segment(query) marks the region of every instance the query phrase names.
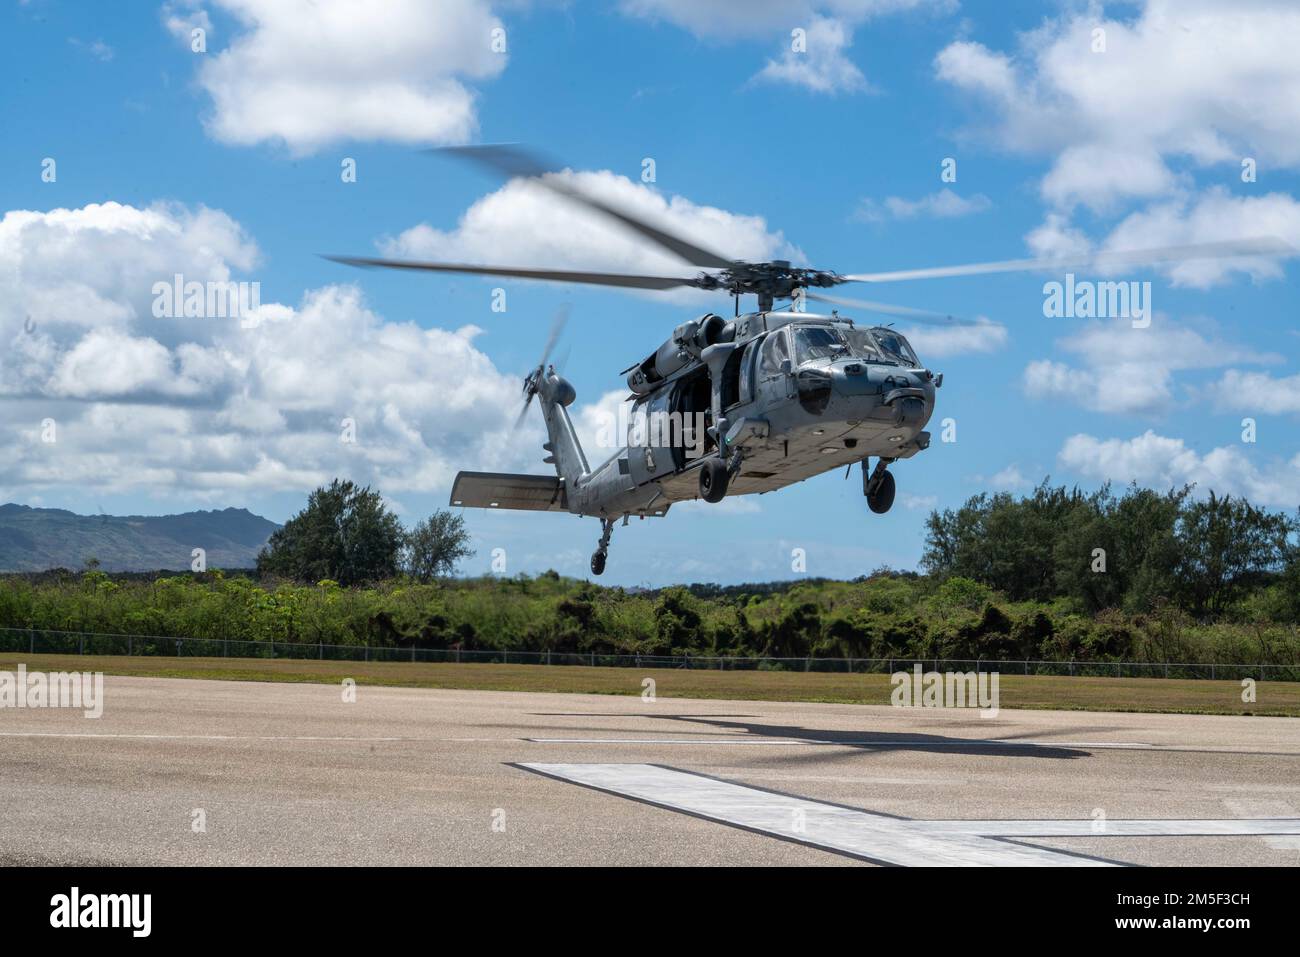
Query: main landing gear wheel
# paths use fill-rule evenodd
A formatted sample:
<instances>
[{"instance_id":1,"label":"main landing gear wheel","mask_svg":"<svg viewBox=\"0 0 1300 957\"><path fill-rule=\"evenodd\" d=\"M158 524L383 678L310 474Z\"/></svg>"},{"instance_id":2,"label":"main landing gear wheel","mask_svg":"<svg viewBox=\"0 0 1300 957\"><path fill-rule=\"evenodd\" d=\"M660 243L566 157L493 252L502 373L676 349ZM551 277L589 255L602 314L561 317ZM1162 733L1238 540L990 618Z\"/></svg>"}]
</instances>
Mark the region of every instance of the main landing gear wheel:
<instances>
[{"instance_id":1,"label":"main landing gear wheel","mask_svg":"<svg viewBox=\"0 0 1300 957\"><path fill-rule=\"evenodd\" d=\"M893 503L895 495L895 480L893 474L887 471L882 471L880 476L873 489L867 493L867 502L871 511L878 514L883 514L889 511Z\"/></svg>"},{"instance_id":2,"label":"main landing gear wheel","mask_svg":"<svg viewBox=\"0 0 1300 957\"><path fill-rule=\"evenodd\" d=\"M606 554L598 551L592 554L590 565L591 571L593 575L598 576L602 575L606 564Z\"/></svg>"},{"instance_id":3,"label":"main landing gear wheel","mask_svg":"<svg viewBox=\"0 0 1300 957\"><path fill-rule=\"evenodd\" d=\"M720 457L713 457L705 461L699 471L699 487L700 495L706 502L713 503L720 502L726 495L730 474L727 464Z\"/></svg>"}]
</instances>

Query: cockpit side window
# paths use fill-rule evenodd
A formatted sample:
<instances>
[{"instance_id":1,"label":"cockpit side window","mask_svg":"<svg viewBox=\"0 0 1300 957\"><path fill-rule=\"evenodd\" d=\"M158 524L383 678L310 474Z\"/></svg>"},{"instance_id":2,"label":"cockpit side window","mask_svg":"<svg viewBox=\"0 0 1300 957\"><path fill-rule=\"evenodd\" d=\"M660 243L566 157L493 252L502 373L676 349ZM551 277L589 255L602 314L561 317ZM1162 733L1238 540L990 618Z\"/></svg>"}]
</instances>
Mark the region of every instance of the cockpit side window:
<instances>
[{"instance_id":1,"label":"cockpit side window","mask_svg":"<svg viewBox=\"0 0 1300 957\"><path fill-rule=\"evenodd\" d=\"M760 345L756 342L752 341L745 346L740 360L739 385L739 403L744 404L753 401L754 389L754 379L755 355Z\"/></svg>"},{"instance_id":2,"label":"cockpit side window","mask_svg":"<svg viewBox=\"0 0 1300 957\"><path fill-rule=\"evenodd\" d=\"M759 376L763 380L780 374L782 362L790 357L784 329L778 329L768 334L764 342L761 357Z\"/></svg>"}]
</instances>

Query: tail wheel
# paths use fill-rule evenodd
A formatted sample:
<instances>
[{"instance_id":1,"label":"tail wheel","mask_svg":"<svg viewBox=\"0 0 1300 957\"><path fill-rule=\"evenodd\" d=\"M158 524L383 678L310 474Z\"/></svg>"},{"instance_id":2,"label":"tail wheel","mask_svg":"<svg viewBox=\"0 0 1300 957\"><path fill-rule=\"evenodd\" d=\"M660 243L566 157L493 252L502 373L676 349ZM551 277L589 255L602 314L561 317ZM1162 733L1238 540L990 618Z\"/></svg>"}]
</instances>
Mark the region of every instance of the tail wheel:
<instances>
[{"instance_id":1,"label":"tail wheel","mask_svg":"<svg viewBox=\"0 0 1300 957\"><path fill-rule=\"evenodd\" d=\"M895 495L895 482L893 474L888 471L883 471L880 480L873 492L867 496L868 505L871 511L878 514L883 514L889 511L893 503Z\"/></svg>"},{"instance_id":2,"label":"tail wheel","mask_svg":"<svg viewBox=\"0 0 1300 957\"><path fill-rule=\"evenodd\" d=\"M715 457L706 460L699 472L699 484L700 496L709 503L716 503L721 501L726 495L729 478L729 473L726 463L719 458Z\"/></svg>"}]
</instances>

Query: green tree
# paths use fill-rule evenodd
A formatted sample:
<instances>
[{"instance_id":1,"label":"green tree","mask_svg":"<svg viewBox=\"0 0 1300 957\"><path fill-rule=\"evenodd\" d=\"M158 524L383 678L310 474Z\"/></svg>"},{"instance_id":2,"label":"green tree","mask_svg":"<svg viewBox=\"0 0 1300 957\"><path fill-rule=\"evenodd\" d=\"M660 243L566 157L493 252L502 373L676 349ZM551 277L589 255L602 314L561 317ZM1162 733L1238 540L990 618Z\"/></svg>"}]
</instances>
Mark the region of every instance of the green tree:
<instances>
[{"instance_id":1,"label":"green tree","mask_svg":"<svg viewBox=\"0 0 1300 957\"><path fill-rule=\"evenodd\" d=\"M927 521L927 539L921 565L938 577L959 576L982 582L1016 600L1048 600L1060 593L1055 578L1054 548L1062 529L1078 525L1097 513L1099 493L1089 496L1076 489L1053 488L1044 480L1031 495L1017 500L1007 493L973 496L958 511L933 512Z\"/></svg>"},{"instance_id":2,"label":"green tree","mask_svg":"<svg viewBox=\"0 0 1300 957\"><path fill-rule=\"evenodd\" d=\"M820 610L815 602L801 601L783 609L781 617L769 624L765 630L763 654L768 657L783 658L809 657L813 648L821 642L823 637Z\"/></svg>"},{"instance_id":3,"label":"green tree","mask_svg":"<svg viewBox=\"0 0 1300 957\"><path fill-rule=\"evenodd\" d=\"M1176 590L1179 555L1179 544L1176 537L1177 524L1191 490L1191 485L1163 493L1138 488L1135 483L1116 505L1111 519L1117 544L1118 567L1123 582L1124 608L1131 612L1148 610L1160 599L1170 597ZM1117 564L1112 560L1108 566L1113 570Z\"/></svg>"},{"instance_id":4,"label":"green tree","mask_svg":"<svg viewBox=\"0 0 1300 957\"><path fill-rule=\"evenodd\" d=\"M407 534L403 554L403 564L405 572L423 583L438 577L452 573L459 561L475 554L468 546L469 534L465 526L463 516L446 510L436 510L433 514L419 523Z\"/></svg>"},{"instance_id":5,"label":"green tree","mask_svg":"<svg viewBox=\"0 0 1300 957\"><path fill-rule=\"evenodd\" d=\"M317 488L309 497L307 507L274 533L258 556L256 569L260 575L310 582L331 579L344 586L384 580L396 576L405 534L398 519L384 506L379 492L336 478L328 487Z\"/></svg>"},{"instance_id":6,"label":"green tree","mask_svg":"<svg viewBox=\"0 0 1300 957\"><path fill-rule=\"evenodd\" d=\"M671 654L690 653L698 647L701 637L701 618L698 600L681 586L666 588L660 595L653 612L655 623L655 639L652 647L646 650L654 654Z\"/></svg>"},{"instance_id":7,"label":"green tree","mask_svg":"<svg viewBox=\"0 0 1300 957\"><path fill-rule=\"evenodd\" d=\"M937 590L931 601L932 606L942 615L946 617L956 610L978 611L993 598L991 590L985 585L961 576L953 576L945 581Z\"/></svg>"},{"instance_id":8,"label":"green tree","mask_svg":"<svg viewBox=\"0 0 1300 957\"><path fill-rule=\"evenodd\" d=\"M1276 573L1282 571L1290 549L1288 538L1292 526L1286 516L1257 509L1243 499L1226 496L1221 498L1211 492L1208 499L1190 503L1184 509L1177 532L1181 558L1178 570L1188 605L1197 617L1221 615L1250 589L1258 587Z\"/></svg>"},{"instance_id":9,"label":"green tree","mask_svg":"<svg viewBox=\"0 0 1300 957\"><path fill-rule=\"evenodd\" d=\"M1156 599L1173 594L1180 550L1174 533L1189 488L1160 493L1133 485L1117 500L1107 487L1088 499L1087 507L1077 509L1064 520L1055 541L1055 578L1057 594L1072 598L1083 610L1094 614L1106 608L1123 608L1130 611L1148 611ZM1097 549L1105 551L1104 571L1099 571Z\"/></svg>"}]
</instances>

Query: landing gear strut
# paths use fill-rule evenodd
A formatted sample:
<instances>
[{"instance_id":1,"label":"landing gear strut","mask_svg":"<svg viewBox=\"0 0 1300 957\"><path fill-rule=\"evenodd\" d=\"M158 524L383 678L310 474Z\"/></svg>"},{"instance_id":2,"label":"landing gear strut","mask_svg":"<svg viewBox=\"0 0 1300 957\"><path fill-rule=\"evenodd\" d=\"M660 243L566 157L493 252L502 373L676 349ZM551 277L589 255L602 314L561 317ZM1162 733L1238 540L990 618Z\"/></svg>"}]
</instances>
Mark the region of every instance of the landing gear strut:
<instances>
[{"instance_id":1,"label":"landing gear strut","mask_svg":"<svg viewBox=\"0 0 1300 957\"><path fill-rule=\"evenodd\" d=\"M597 549L592 555L590 565L592 574L596 576L602 575L605 567L609 544L615 519L602 519L602 534Z\"/></svg>"},{"instance_id":2,"label":"landing gear strut","mask_svg":"<svg viewBox=\"0 0 1300 957\"><path fill-rule=\"evenodd\" d=\"M895 481L893 475L886 469L895 459L880 458L874 470L868 474L866 459L862 461L863 475L863 487L869 508L874 513L883 514L889 511L893 503L895 495Z\"/></svg>"}]
</instances>

